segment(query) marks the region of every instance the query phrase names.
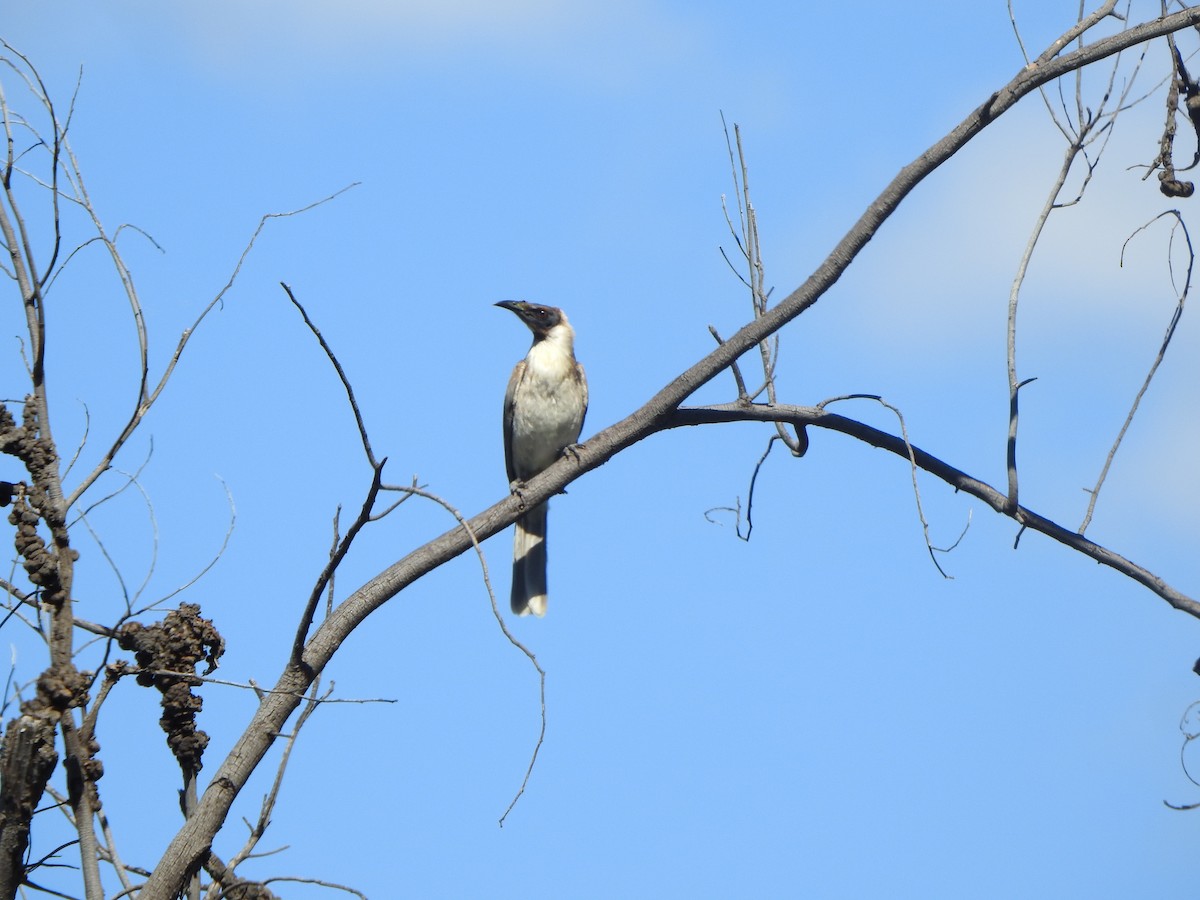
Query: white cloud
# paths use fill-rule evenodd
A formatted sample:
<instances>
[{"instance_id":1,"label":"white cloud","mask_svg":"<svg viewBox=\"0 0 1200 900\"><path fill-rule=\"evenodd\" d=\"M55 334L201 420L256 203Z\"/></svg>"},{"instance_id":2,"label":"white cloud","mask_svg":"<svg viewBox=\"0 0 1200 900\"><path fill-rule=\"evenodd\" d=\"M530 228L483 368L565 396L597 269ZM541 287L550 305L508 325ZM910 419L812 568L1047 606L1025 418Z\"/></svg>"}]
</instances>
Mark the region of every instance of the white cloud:
<instances>
[{"instance_id":1,"label":"white cloud","mask_svg":"<svg viewBox=\"0 0 1200 900\"><path fill-rule=\"evenodd\" d=\"M552 65L557 73L621 79L643 72L688 47L690 30L684 21L669 20L639 0L615 0L608 2L557 0L511 0L502 4L485 0L349 0L335 4L322 0L263 0L250 4L226 0L202 4L172 4L161 14L172 16L208 61L237 73L251 68L256 76L270 78L273 72L290 73L298 67L364 67L389 71L461 67L470 72L488 64Z\"/></svg>"},{"instance_id":2,"label":"white cloud","mask_svg":"<svg viewBox=\"0 0 1200 900\"><path fill-rule=\"evenodd\" d=\"M886 385L888 370L914 378L909 399L932 395L961 406L963 419L985 410L1002 440L1007 410L1005 403L1005 330L1009 289L1035 220L1062 162L1065 144L1036 97L1001 121L912 193L835 289L840 299L824 310L831 332L860 334L864 341L846 367L852 374L865 370ZM1157 179L1142 180L1142 168L1156 154L1162 111L1147 107L1127 116L1111 142L1082 203L1055 211L1040 241L1022 293L1018 322L1018 376L1039 378L1023 397L1022 424L1028 450L1056 463L1053 477L1074 483L1080 471L1093 478L1155 356L1177 302L1167 255L1179 281L1188 262L1181 234L1171 247L1170 220L1133 235L1164 210L1178 207L1193 230L1193 240L1200 250L1200 198L1173 201L1159 194ZM1200 310L1190 306L1118 457L1108 493L1138 499L1178 528L1194 526L1200 491L1195 394L1200 385Z\"/></svg>"},{"instance_id":3,"label":"white cloud","mask_svg":"<svg viewBox=\"0 0 1200 900\"><path fill-rule=\"evenodd\" d=\"M1032 98L1007 121L1002 119L913 192L855 264L852 285L870 307L868 315L859 310L868 337L885 353L890 348L909 355L921 344L960 353L1002 353L1009 292L1032 229L1062 162L1066 142L1050 123L1038 98ZM1176 205L1188 220L1199 200L1170 201L1159 193L1156 179L1143 180L1137 164L1153 158L1161 125L1158 109L1122 121L1081 203L1054 211L1037 245L1022 288L1018 318L1019 351L1029 352L1041 342L1049 351L1103 354L1109 346L1134 346L1139 371L1148 366L1178 299L1176 289L1188 264L1182 233L1171 234L1172 219L1163 219L1141 232L1137 230ZM1190 312L1186 314L1172 354L1190 341Z\"/></svg>"}]
</instances>

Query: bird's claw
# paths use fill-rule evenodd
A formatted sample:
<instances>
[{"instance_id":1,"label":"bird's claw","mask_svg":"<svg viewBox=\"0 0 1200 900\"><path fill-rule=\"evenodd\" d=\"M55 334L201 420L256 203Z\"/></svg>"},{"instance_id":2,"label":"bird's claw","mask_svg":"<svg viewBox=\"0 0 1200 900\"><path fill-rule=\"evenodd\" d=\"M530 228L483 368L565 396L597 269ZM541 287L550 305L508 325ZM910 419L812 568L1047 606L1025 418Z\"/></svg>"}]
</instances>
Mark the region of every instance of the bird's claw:
<instances>
[{"instance_id":1,"label":"bird's claw","mask_svg":"<svg viewBox=\"0 0 1200 900\"><path fill-rule=\"evenodd\" d=\"M521 509L525 509L526 505L523 490L525 482L517 480L510 483L510 490L513 495L517 497Z\"/></svg>"}]
</instances>

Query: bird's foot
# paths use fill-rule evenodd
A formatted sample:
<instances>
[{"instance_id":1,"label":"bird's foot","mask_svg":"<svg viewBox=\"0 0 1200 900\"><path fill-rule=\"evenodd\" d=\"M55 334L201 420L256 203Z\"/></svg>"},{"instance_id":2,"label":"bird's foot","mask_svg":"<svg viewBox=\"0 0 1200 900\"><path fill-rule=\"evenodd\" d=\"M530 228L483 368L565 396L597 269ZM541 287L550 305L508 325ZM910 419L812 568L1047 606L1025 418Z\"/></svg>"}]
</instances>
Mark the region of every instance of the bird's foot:
<instances>
[{"instance_id":1,"label":"bird's foot","mask_svg":"<svg viewBox=\"0 0 1200 900\"><path fill-rule=\"evenodd\" d=\"M581 442L577 442L565 446L561 452L564 457L570 457L575 461L577 465L581 463L580 452L586 445ZM568 494L565 488L558 492L563 495Z\"/></svg>"},{"instance_id":2,"label":"bird's foot","mask_svg":"<svg viewBox=\"0 0 1200 900\"><path fill-rule=\"evenodd\" d=\"M510 492L517 497L521 509L525 509L526 507L525 499L523 489L526 482L519 480L510 482Z\"/></svg>"}]
</instances>

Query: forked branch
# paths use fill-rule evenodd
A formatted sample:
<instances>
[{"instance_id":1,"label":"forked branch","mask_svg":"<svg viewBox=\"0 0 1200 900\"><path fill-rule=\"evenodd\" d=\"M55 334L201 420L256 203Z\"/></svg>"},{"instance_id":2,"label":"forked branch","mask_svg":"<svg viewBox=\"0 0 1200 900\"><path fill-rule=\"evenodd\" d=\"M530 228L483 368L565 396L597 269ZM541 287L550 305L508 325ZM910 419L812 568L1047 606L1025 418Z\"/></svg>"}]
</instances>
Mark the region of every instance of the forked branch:
<instances>
[{"instance_id":1,"label":"forked branch","mask_svg":"<svg viewBox=\"0 0 1200 900\"><path fill-rule=\"evenodd\" d=\"M837 431L898 455L962 492L978 498L994 510L1011 518L1024 528L1041 533L1123 574L1146 587L1177 609L1200 619L1200 602L1175 588L1147 569L1023 506L1009 510L1008 495L909 442L907 438L894 435L861 422L828 412L818 407L727 404L715 406L679 408L662 426L666 428L736 422L767 422L784 421L798 426L807 425Z\"/></svg>"},{"instance_id":2,"label":"forked branch","mask_svg":"<svg viewBox=\"0 0 1200 900\"><path fill-rule=\"evenodd\" d=\"M526 506L539 504L624 449L663 429L701 421L686 421L679 404L743 355L815 304L840 277L910 191L1019 100L1054 79L1139 44L1200 23L1200 5L1133 27L1065 53L1060 52L1084 30L1076 26L968 115L956 128L901 170L811 276L782 301L753 320L660 390L639 410L589 439L582 447L525 484L522 499L511 496L419 548L378 574L336 606L306 642L299 664L292 660L282 671L276 689L264 697L247 728L218 769L194 814L173 838L141 894L141 900L169 900L208 848L240 791L302 699L313 678L323 670L347 636L375 610L419 578L512 523ZM1200 616L1200 604L1167 586L1149 572L1019 506L1011 513L1018 521L1123 572L1191 614ZM1001 509L1006 501L1003 493L913 448L921 467ZM838 429L883 447L898 441L895 437L825 412L798 414L793 424L845 423ZM778 421L778 406L765 411L763 421ZM728 411L746 417L746 408Z\"/></svg>"}]
</instances>

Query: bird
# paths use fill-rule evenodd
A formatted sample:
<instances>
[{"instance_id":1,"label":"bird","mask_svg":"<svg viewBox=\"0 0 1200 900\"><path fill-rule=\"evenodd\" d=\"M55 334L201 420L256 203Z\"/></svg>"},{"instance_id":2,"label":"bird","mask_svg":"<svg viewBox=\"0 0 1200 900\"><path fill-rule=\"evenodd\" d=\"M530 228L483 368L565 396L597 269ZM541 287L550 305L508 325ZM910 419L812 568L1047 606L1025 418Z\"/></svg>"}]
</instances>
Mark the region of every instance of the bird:
<instances>
[{"instance_id":1,"label":"bird","mask_svg":"<svg viewBox=\"0 0 1200 900\"><path fill-rule=\"evenodd\" d=\"M514 312L533 334L533 343L525 358L516 364L507 387L503 410L503 433L506 468L511 489L518 492L521 485L554 463L567 447L577 444L588 406L588 389L584 369L574 356L574 332L565 313L559 308L520 301L502 301L494 305ZM548 501L524 512L515 522L513 569L510 604L514 614L544 616L547 605L547 564L546 533Z\"/></svg>"}]
</instances>

